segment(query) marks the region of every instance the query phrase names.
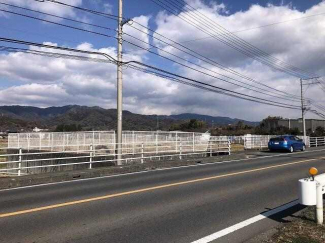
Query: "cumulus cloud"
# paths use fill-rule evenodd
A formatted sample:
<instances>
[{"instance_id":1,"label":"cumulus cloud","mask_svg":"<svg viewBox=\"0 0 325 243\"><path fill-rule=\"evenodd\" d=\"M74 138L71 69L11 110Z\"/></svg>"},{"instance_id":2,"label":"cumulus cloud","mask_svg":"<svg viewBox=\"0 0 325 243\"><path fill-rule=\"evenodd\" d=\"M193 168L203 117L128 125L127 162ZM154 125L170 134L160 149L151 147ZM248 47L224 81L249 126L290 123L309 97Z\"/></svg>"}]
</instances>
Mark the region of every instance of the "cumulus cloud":
<instances>
[{"instance_id":1,"label":"cumulus cloud","mask_svg":"<svg viewBox=\"0 0 325 243\"><path fill-rule=\"evenodd\" d=\"M0 63L0 76L9 81L19 81L23 84L0 90L0 103L5 104L13 104L47 106L72 104L89 105L97 105L108 108L116 107L116 67L112 64L34 56L22 53L1 54ZM325 1L303 12L298 11L290 6L279 6L269 5L265 7L253 5L246 11L242 11L230 14L225 4L212 2L205 3L199 0L186 0L201 12L250 43L283 60L293 65L324 75L325 48L321 41L325 36L325 21L320 17L309 18L286 22L280 25L246 31L240 31L272 23L294 19L325 12ZM299 96L300 92L298 79L273 70L228 47L189 25L177 17L161 11L155 18L148 16L137 17L133 19L148 28L151 18L156 22L158 33L185 45L210 59L230 67L235 71L257 80L260 84L244 79L220 69L214 65L193 58L165 44L150 38L146 29L133 23L135 27L140 28L144 33L138 31L127 25L124 26L124 32L134 36L143 41L152 43L173 53L189 60L195 64L186 64L197 69L210 69L208 76L178 65L169 65L162 62L161 67L191 78L242 93L289 104L300 105L291 101L281 100L228 83L231 82L242 85L239 81L262 88L266 88L262 84ZM258 120L270 115L281 115L287 117L300 117L300 111L293 111L240 100L223 95L197 89L134 70L125 66L123 78L124 109L145 114L168 114L186 112L235 117L251 120ZM152 63L150 57L147 52L126 44L124 48L124 60L134 60ZM116 58L116 48L112 46L98 49L90 43L84 42L74 47L82 50L103 52ZM310 86L306 92L307 96L324 101L324 93L316 86ZM125 35L125 39L138 44L145 49L150 47L140 41L135 40ZM179 15L187 16L189 10L184 9ZM103 58L102 56L92 55L92 57ZM203 39L198 41L188 41L194 39ZM35 50L45 50L40 47ZM75 0L74 5L80 2Z\"/></svg>"}]
</instances>

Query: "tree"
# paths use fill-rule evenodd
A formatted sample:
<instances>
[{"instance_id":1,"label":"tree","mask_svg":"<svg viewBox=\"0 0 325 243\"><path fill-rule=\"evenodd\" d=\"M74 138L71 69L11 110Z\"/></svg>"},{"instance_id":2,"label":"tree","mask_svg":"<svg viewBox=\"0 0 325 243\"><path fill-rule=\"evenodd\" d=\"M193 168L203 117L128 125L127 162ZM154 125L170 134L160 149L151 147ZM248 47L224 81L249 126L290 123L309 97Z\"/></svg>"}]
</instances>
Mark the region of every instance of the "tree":
<instances>
[{"instance_id":1,"label":"tree","mask_svg":"<svg viewBox=\"0 0 325 243\"><path fill-rule=\"evenodd\" d=\"M316 136L325 136L325 129L323 127L319 126L315 129L315 132Z\"/></svg>"},{"instance_id":2,"label":"tree","mask_svg":"<svg viewBox=\"0 0 325 243\"><path fill-rule=\"evenodd\" d=\"M65 124L61 124L57 126L55 130L57 132L65 132L80 131L82 130L82 126L79 124L80 125L72 124L67 125Z\"/></svg>"}]
</instances>

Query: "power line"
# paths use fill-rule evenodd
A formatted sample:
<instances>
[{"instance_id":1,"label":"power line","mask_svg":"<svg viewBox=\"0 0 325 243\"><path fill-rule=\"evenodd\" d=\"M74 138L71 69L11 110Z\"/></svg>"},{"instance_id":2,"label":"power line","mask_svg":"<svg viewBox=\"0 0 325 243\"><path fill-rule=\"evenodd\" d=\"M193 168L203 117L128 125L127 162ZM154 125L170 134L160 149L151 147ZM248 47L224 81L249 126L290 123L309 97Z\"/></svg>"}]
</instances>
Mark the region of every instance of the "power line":
<instances>
[{"instance_id":1,"label":"power line","mask_svg":"<svg viewBox=\"0 0 325 243\"><path fill-rule=\"evenodd\" d=\"M294 109L299 109L299 106L295 106L289 105L282 103L264 99L257 97L252 96L223 88L192 79L171 72L149 65L140 62L134 61L130 61L122 64L130 66L133 63L149 70L146 71L151 71L161 75L168 76L183 82L189 82L197 86L201 86L207 90L214 89L220 93L230 96L239 98L264 104L266 104L285 108ZM116 63L116 60L110 56L104 53L98 52L94 52L86 51L70 48L61 47L48 45L37 43L18 40L5 38L0 37L0 41L18 44L49 48L74 52L90 54L95 54L104 56ZM64 57L68 57L63 53L55 53L54 55L61 55ZM45 54L42 50L40 54ZM49 54L53 55L53 53Z\"/></svg>"},{"instance_id":2,"label":"power line","mask_svg":"<svg viewBox=\"0 0 325 243\"><path fill-rule=\"evenodd\" d=\"M112 31L116 31L115 29L98 25L85 22L76 20L69 18L64 17L52 14L40 11L34 10L27 8L14 5L1 2L0 3L2 5L4 5L20 9L25 10L32 12L41 14L57 18L64 20L65 20L81 24L93 27L95 27L103 29ZM12 11L11 13L13 13Z\"/></svg>"},{"instance_id":3,"label":"power line","mask_svg":"<svg viewBox=\"0 0 325 243\"><path fill-rule=\"evenodd\" d=\"M6 38L0 37L0 41L10 43L24 45L31 46L42 47L46 48L59 50L64 51L80 53L87 54L99 55L103 56L114 63L118 62L111 56L105 53L101 52L87 51L78 49L63 47L51 45L43 44L34 42L26 41L15 39Z\"/></svg>"},{"instance_id":4,"label":"power line","mask_svg":"<svg viewBox=\"0 0 325 243\"><path fill-rule=\"evenodd\" d=\"M217 79L237 86L243 88L245 88L249 90L257 92L258 91L232 82L228 80L226 80L204 72L189 66L176 61L148 50L147 51L151 53L159 56L190 69L196 71L200 73ZM48 22L52 24L57 24L65 27L83 31L108 37L113 37L98 32L86 30L70 26L70 25L61 24L51 21L49 21L31 16L10 11L3 10L6 12L33 19ZM199 65L189 61L172 53L166 51L162 49L147 42L146 42L126 33L123 33L126 35L139 41L143 42L168 54L187 62L211 72L216 73L214 74L220 75L220 74L214 71L212 71ZM275 95L268 94L264 92L259 91L259 93L261 93L278 98L289 100L291 100L294 98L286 98ZM132 45L142 49L147 50L146 49L129 41L125 40L124 41ZM244 83L246 85L262 90L267 91L264 89L262 89L258 87ZM237 80L226 76L227 78L235 80L236 82L243 83L243 82ZM81 22L81 23L86 24L88 23ZM56 16L56 17L61 18L60 16ZM45 13L41 12L43 13L41 14L47 14ZM104 28L105 27L99 26L100 27ZM0 11L4 11L2 10L0 9ZM79 22L81 21L77 21L75 22ZM98 27L97 24L96 27Z\"/></svg>"},{"instance_id":5,"label":"power line","mask_svg":"<svg viewBox=\"0 0 325 243\"><path fill-rule=\"evenodd\" d=\"M322 13L318 14L310 15L298 18L290 19L284 21L272 23L264 25L254 27L240 30L235 31L231 31L232 34L234 34L249 31L258 29L263 28L269 27L281 24L286 23L293 21L299 20L307 18L317 17L320 16L325 15L325 13ZM206 36L208 37L204 37L190 40L184 41L180 42L182 43L185 43L199 41L209 39L213 37L209 36Z\"/></svg>"},{"instance_id":6,"label":"power line","mask_svg":"<svg viewBox=\"0 0 325 243\"><path fill-rule=\"evenodd\" d=\"M106 13L102 13L98 11L93 10L80 7L71 5L69 4L58 1L52 0L35 0L33 1L45 3L46 2L54 3L60 5L67 7L68 7L83 11L93 14L101 16L105 15L108 18L115 19L113 20L118 20L119 17L116 15L114 15Z\"/></svg>"},{"instance_id":7,"label":"power line","mask_svg":"<svg viewBox=\"0 0 325 243\"><path fill-rule=\"evenodd\" d=\"M8 10L0 9L0 11L13 14L16 15L28 18L45 22L57 25L64 27L73 29L77 30L94 34L101 35L107 37L116 39L116 37L96 32L89 30L87 30L72 26L63 24L61 23L54 22L49 20L47 20L40 18L19 13L10 11Z\"/></svg>"},{"instance_id":8,"label":"power line","mask_svg":"<svg viewBox=\"0 0 325 243\"><path fill-rule=\"evenodd\" d=\"M174 9L167 4L173 5L177 10L182 11L175 3L171 3L167 0L163 2L159 0L150 0L160 6L172 14L179 18L203 32L216 39L226 45L238 51L247 56L259 61L268 66L278 70L294 76L299 77L304 76L302 77L308 76L305 71L299 73L296 71L296 67L289 69L288 67L279 65L280 60L273 57L269 54L264 52L256 47L250 44L233 34L229 37L230 32L214 22L204 15L200 13L191 13L194 11L187 11L182 13L182 15L176 13ZM211 34L213 30L218 32L220 31L227 34L224 36L215 36L215 34ZM193 18L197 22L193 24ZM204 29L200 26L205 26L205 29ZM186 17L187 15L193 17Z\"/></svg>"},{"instance_id":9,"label":"power line","mask_svg":"<svg viewBox=\"0 0 325 243\"><path fill-rule=\"evenodd\" d=\"M313 74L309 72L296 67L289 64L269 54L246 41L233 34L228 30L214 21L210 18L203 14L197 9L196 9L189 4L187 3L183 0L170 0L169 2L171 1L176 2L180 2L184 3L187 8L193 11L195 11L194 14L196 14L202 18L202 17L206 20L210 22L217 29L222 32L229 35L231 39L236 40L243 45L249 47L247 48L251 48L251 50L256 51L257 55L259 56L261 55L266 57L271 60L271 59L274 60L275 64L279 62L283 63L281 64L287 66L293 70L301 71L306 74L308 74L314 76L318 76Z\"/></svg>"},{"instance_id":10,"label":"power line","mask_svg":"<svg viewBox=\"0 0 325 243\"><path fill-rule=\"evenodd\" d=\"M98 15L102 17L110 18L113 15L111 15L101 12L96 11L89 9L78 7L73 6L71 5L65 4L61 2L52 0L48 0L51 2L74 8L94 14ZM260 84L270 88L274 90L276 90L276 89L273 88L258 82L249 78L245 77L244 78L254 82L256 82ZM235 71L228 68L226 68L228 72L231 70L232 73L238 75L239 73ZM219 68L221 68L225 71L225 67L222 65L218 63L214 62L215 64L220 65ZM147 30L154 31L150 29L136 22L138 24L143 27L149 29ZM282 91L281 91L277 90L282 93L287 93ZM161 35L159 36L163 36L156 32L154 33ZM181 44L174 42L175 43L179 45ZM205 57L201 55L201 57L207 58ZM196 52L195 52L193 53L200 54ZM187 47L183 46L181 46L185 48ZM44 2L47 0L43 1L43 0L41 1ZM169 38L164 37L167 39ZM211 59L208 60L212 61ZM192 52L194 51L192 50L191 50ZM114 16L117 17L119 16ZM136 21L131 21L134 22ZM243 74L242 77L243 79ZM35 0L37 1L39 0ZM133 27L132 25L131 27Z\"/></svg>"},{"instance_id":11,"label":"power line","mask_svg":"<svg viewBox=\"0 0 325 243\"><path fill-rule=\"evenodd\" d=\"M210 59L205 57L194 51L187 48L189 50L194 53L203 57L209 61L210 62L205 61L210 64L212 62L217 65L217 67L232 73L238 74L237 72L230 69L226 68L220 64ZM106 29L110 29L105 27L97 25L90 24L83 22L69 19L60 17L61 16L51 15L59 18L64 19L95 27ZM245 78L250 81L254 82L269 88L277 91L278 92L287 94L286 92L280 91L271 87L261 83L254 80L241 75L238 75ZM174 46L173 47L203 61L201 58L194 55L178 48ZM214 72L214 73L236 81L242 83L244 83L237 80L222 74ZM95 11L98 15L99 14L106 17L107 15L104 13L99 12ZM155 36L149 34L152 37L157 39L167 44L169 44L160 39L155 37ZM132 27L146 34L148 34L148 33L145 32L140 30L141 29L136 28L131 25L131 27ZM290 98L288 99L298 99L289 94ZM81 8L84 10L90 11L91 13L95 12L92 10ZM23 8L23 9L35 12L34 10ZM47 14L47 13L36 11L37 12L43 14ZM125 33L124 34L134 38L136 37L134 37ZM21 8L21 7L16 6L12 5L10 6ZM138 24L146 28L146 27L138 23L136 24ZM179 56L174 55L175 57L180 58ZM153 47L158 48L158 47L152 45ZM160 48L159 50L163 51L165 51ZM278 96L274 97L280 98L282 98ZM58 3L60 2L56 1L54 2ZM170 54L172 53L168 52L166 53ZM257 87L255 88L262 89L258 87ZM187 47L183 46L181 46L185 48ZM186 60L181 58L181 59L186 61ZM250 86L255 87L255 86L250 85ZM148 30L153 31L151 30L147 28ZM158 33L156 32L156 34L160 34ZM148 44L150 43L145 43Z\"/></svg>"}]
</instances>

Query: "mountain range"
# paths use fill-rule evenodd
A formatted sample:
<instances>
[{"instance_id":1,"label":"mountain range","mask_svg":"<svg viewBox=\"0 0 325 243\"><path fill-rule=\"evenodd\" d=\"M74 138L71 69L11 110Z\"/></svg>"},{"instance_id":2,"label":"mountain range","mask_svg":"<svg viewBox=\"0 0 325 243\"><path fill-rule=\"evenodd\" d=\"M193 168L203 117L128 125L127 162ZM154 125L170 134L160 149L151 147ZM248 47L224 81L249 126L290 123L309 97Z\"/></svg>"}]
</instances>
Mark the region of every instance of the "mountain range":
<instances>
[{"instance_id":1,"label":"mountain range","mask_svg":"<svg viewBox=\"0 0 325 243\"><path fill-rule=\"evenodd\" d=\"M43 108L28 106L0 106L0 131L30 131L35 127L53 130L57 126L63 124L73 124L80 125L83 130L107 130L116 129L116 109L106 109L99 107L92 107L73 105L68 106ZM235 119L227 117L216 117L204 115L188 113L166 116L168 115L145 115L137 114L127 111L123 111L123 130L158 130L168 130L173 123L180 123L185 120L194 119L204 121L211 125L222 125L235 124L239 121L241 121L245 124L255 126L259 124L259 122L252 122L239 119Z\"/></svg>"}]
</instances>

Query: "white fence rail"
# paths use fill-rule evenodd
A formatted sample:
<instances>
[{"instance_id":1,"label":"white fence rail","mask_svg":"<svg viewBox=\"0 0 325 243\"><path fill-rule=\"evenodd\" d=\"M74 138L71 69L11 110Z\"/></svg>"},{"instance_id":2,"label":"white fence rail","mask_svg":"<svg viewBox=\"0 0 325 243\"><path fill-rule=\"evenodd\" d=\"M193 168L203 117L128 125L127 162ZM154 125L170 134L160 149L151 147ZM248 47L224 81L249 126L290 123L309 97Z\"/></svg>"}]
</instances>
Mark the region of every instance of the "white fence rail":
<instances>
[{"instance_id":1,"label":"white fence rail","mask_svg":"<svg viewBox=\"0 0 325 243\"><path fill-rule=\"evenodd\" d=\"M270 138L277 137L277 135L252 135L248 134L248 135L243 136L244 142L244 148L247 149L264 149L268 147L268 143L270 139ZM324 146L324 138L318 138L306 136L306 146L311 147ZM296 136L298 137L303 140L303 136Z\"/></svg>"},{"instance_id":2,"label":"white fence rail","mask_svg":"<svg viewBox=\"0 0 325 243\"><path fill-rule=\"evenodd\" d=\"M309 141L310 145L310 147L316 147L325 146L325 137L310 137Z\"/></svg>"},{"instance_id":3,"label":"white fence rail","mask_svg":"<svg viewBox=\"0 0 325 243\"><path fill-rule=\"evenodd\" d=\"M90 132L85 134L62 133L58 134L52 133L43 133L43 135L25 134L11 138L8 148L2 148L7 151L0 155L0 173L23 175L58 171L82 169L114 165L117 161L116 146L115 142L108 143L109 139L113 140L115 133ZM173 159L181 159L191 156L212 156L216 154L231 154L231 142L227 139L218 137L210 136L210 134L195 133L167 132L124 132L124 140L122 146L122 164L142 163L150 161ZM49 144L44 142L49 138L53 138L53 143ZM60 139L69 142L62 145L57 141ZM87 144L93 141L96 142L93 144ZM39 139L39 144L34 143Z\"/></svg>"}]
</instances>

